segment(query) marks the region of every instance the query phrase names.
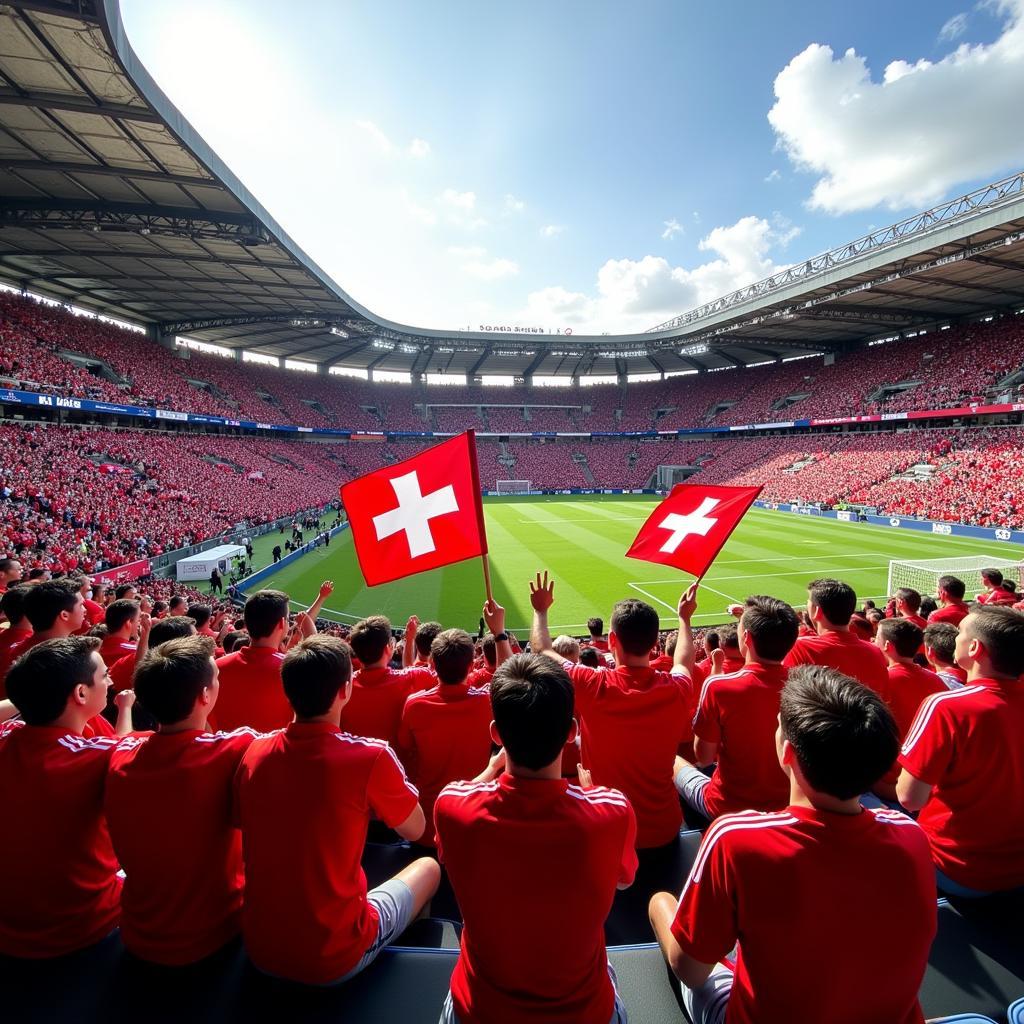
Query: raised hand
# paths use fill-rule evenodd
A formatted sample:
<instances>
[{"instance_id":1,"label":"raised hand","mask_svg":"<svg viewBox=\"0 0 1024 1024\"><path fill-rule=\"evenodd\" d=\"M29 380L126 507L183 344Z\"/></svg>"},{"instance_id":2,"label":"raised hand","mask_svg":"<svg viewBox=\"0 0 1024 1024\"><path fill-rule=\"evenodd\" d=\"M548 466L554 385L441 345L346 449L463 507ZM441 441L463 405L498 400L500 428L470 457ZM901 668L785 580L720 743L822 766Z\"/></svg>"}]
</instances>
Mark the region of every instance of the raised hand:
<instances>
[{"instance_id":1,"label":"raised hand","mask_svg":"<svg viewBox=\"0 0 1024 1024\"><path fill-rule=\"evenodd\" d=\"M710 656L711 666L710 675L717 675L721 674L726 658L726 652L721 647L712 652Z\"/></svg>"},{"instance_id":2,"label":"raised hand","mask_svg":"<svg viewBox=\"0 0 1024 1024\"><path fill-rule=\"evenodd\" d=\"M505 609L494 601L490 600L483 605L483 617L488 630L493 634L497 636L505 631Z\"/></svg>"},{"instance_id":3,"label":"raised hand","mask_svg":"<svg viewBox=\"0 0 1024 1024\"><path fill-rule=\"evenodd\" d=\"M411 615L408 620L405 629L406 635L410 635L415 636L417 632L419 624L418 616L414 615Z\"/></svg>"},{"instance_id":4,"label":"raised hand","mask_svg":"<svg viewBox=\"0 0 1024 1024\"><path fill-rule=\"evenodd\" d=\"M530 599L532 608L538 612L546 612L552 605L554 601L554 580L549 581L549 572L545 570L542 576L538 571L535 581L530 581Z\"/></svg>"},{"instance_id":5,"label":"raised hand","mask_svg":"<svg viewBox=\"0 0 1024 1024\"><path fill-rule=\"evenodd\" d=\"M690 622L697 609L697 594L698 584L694 582L679 599L678 608L678 614L681 621L688 623Z\"/></svg>"},{"instance_id":6,"label":"raised hand","mask_svg":"<svg viewBox=\"0 0 1024 1024\"><path fill-rule=\"evenodd\" d=\"M114 703L119 711L129 709L135 704L136 696L134 689L125 689L114 695Z\"/></svg>"},{"instance_id":7,"label":"raised hand","mask_svg":"<svg viewBox=\"0 0 1024 1024\"><path fill-rule=\"evenodd\" d=\"M580 787L585 790L593 788L592 774L589 770L584 768L582 764L578 762L577 767L577 771Z\"/></svg>"},{"instance_id":8,"label":"raised hand","mask_svg":"<svg viewBox=\"0 0 1024 1024\"><path fill-rule=\"evenodd\" d=\"M319 590L319 596L323 599L327 598L334 591L334 581L326 580L321 583Z\"/></svg>"}]
</instances>

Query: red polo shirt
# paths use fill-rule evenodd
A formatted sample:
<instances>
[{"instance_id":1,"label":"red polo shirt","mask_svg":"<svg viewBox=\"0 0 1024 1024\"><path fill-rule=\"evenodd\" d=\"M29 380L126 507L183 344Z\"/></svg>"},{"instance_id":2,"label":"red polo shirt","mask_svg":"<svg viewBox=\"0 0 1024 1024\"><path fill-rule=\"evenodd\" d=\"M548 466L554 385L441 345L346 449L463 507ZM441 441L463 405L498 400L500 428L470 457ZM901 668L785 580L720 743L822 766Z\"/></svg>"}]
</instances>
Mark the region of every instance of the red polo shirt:
<instances>
[{"instance_id":1,"label":"red polo shirt","mask_svg":"<svg viewBox=\"0 0 1024 1024\"><path fill-rule=\"evenodd\" d=\"M240 728L249 727L261 732L269 732L286 726L295 715L285 695L281 678L281 666L285 656L273 648L250 646L216 659L219 672L219 694L214 714L217 728L224 731L234 731Z\"/></svg>"},{"instance_id":2,"label":"red polo shirt","mask_svg":"<svg viewBox=\"0 0 1024 1024\"><path fill-rule=\"evenodd\" d=\"M23 636L18 640L10 643L5 650L0 650L0 683L4 682L7 674L14 662L23 654L38 644L44 641L44 638L40 637L29 630L28 634Z\"/></svg>"},{"instance_id":3,"label":"red polo shirt","mask_svg":"<svg viewBox=\"0 0 1024 1024\"><path fill-rule=\"evenodd\" d=\"M737 673L710 677L703 685L694 724L695 735L706 742L719 744L718 759L713 776L704 790L705 805L712 817L744 809L777 810L788 805L790 788L788 779L779 764L775 744L780 698L788 671L780 665L750 664Z\"/></svg>"},{"instance_id":4,"label":"red polo shirt","mask_svg":"<svg viewBox=\"0 0 1024 1024\"><path fill-rule=\"evenodd\" d=\"M105 616L105 610L103 606L89 598L83 599L86 612L86 622L89 627L94 626L103 621Z\"/></svg>"},{"instance_id":5,"label":"red polo shirt","mask_svg":"<svg viewBox=\"0 0 1024 1024\"><path fill-rule=\"evenodd\" d=\"M930 613L927 619L928 623L947 623L957 626L969 613L969 606L964 601L955 601L948 605L940 607Z\"/></svg>"},{"instance_id":6,"label":"red polo shirt","mask_svg":"<svg viewBox=\"0 0 1024 1024\"><path fill-rule=\"evenodd\" d=\"M342 712L341 728L355 735L381 739L393 745L397 745L398 729L406 699L413 693L434 687L437 683L436 677L428 669L415 667L400 669L374 667L360 669L353 677L352 695Z\"/></svg>"},{"instance_id":7,"label":"red polo shirt","mask_svg":"<svg viewBox=\"0 0 1024 1024\"><path fill-rule=\"evenodd\" d=\"M240 931L243 884L241 837L232 815L233 778L243 755L258 734L247 728L233 733L209 733L198 730L124 737L112 754L105 799L105 812L116 854L126 874L122 900L121 934L126 948L142 959L168 965L190 964L216 951Z\"/></svg>"},{"instance_id":8,"label":"red polo shirt","mask_svg":"<svg viewBox=\"0 0 1024 1024\"><path fill-rule=\"evenodd\" d=\"M503 773L496 782L454 783L443 790L434 808L440 858L445 864L464 918L460 955L450 982L455 1013L462 1024L546 1024L609 1021L615 997L608 973L603 926L618 884L631 884L636 872L635 817L623 794L600 787L584 790L562 779L525 779Z\"/></svg>"},{"instance_id":9,"label":"red polo shirt","mask_svg":"<svg viewBox=\"0 0 1024 1024\"><path fill-rule=\"evenodd\" d=\"M19 720L0 724L0 801L7 825L0 847L0 876L8 881L0 910L0 955L35 958L60 956L95 943L110 933L119 924L121 883L102 808L104 786L111 753L117 741L108 737L87 738L58 727L27 726Z\"/></svg>"},{"instance_id":10,"label":"red polo shirt","mask_svg":"<svg viewBox=\"0 0 1024 1024\"><path fill-rule=\"evenodd\" d=\"M946 692L949 688L936 673L916 664L893 664L888 667L889 684L888 691L889 705L900 731L901 742L907 734L921 704L925 698L934 693Z\"/></svg>"},{"instance_id":11,"label":"red polo shirt","mask_svg":"<svg viewBox=\"0 0 1024 1024\"><path fill-rule=\"evenodd\" d=\"M919 1024L924 1020L917 998L937 924L934 875L926 838L912 819L888 809L849 816L792 806L778 813L747 812L720 817L707 832L683 890L671 931L686 953L702 963L714 963L729 955L740 940L728 1013L729 1024L799 1021L809 1024L858 1024L869 1021L891 1024ZM828 892L828 911L822 912L821 895Z\"/></svg>"},{"instance_id":12,"label":"red polo shirt","mask_svg":"<svg viewBox=\"0 0 1024 1024\"><path fill-rule=\"evenodd\" d=\"M692 741L693 692L690 677L657 672L649 667L592 669L567 662L562 663L574 683L576 708L586 722L582 740L582 764L590 769L595 784L617 788L627 795L636 815L638 848L666 845L678 833L682 818L679 800L672 778L673 762L681 742Z\"/></svg>"},{"instance_id":13,"label":"red polo shirt","mask_svg":"<svg viewBox=\"0 0 1024 1024\"><path fill-rule=\"evenodd\" d=\"M132 687L137 655L137 644L114 637L107 636L102 641L99 652L110 673L115 693Z\"/></svg>"},{"instance_id":14,"label":"red polo shirt","mask_svg":"<svg viewBox=\"0 0 1024 1024\"><path fill-rule=\"evenodd\" d=\"M325 984L340 978L355 966L378 935L378 913L366 900L366 880L360 864L370 816L377 816L391 828L404 822L417 806L417 795L390 747L383 741L352 736L329 724L293 722L285 729L252 742L235 777L237 819L242 830L245 874L243 934L252 963L265 972L307 984Z\"/></svg>"},{"instance_id":15,"label":"red polo shirt","mask_svg":"<svg viewBox=\"0 0 1024 1024\"><path fill-rule=\"evenodd\" d=\"M873 644L862 639L850 631L830 631L815 636L799 637L784 661L784 667L790 668L803 664L815 664L829 666L873 689L881 696L886 697L888 684L887 661L882 652Z\"/></svg>"},{"instance_id":16,"label":"red polo shirt","mask_svg":"<svg viewBox=\"0 0 1024 1024\"><path fill-rule=\"evenodd\" d=\"M398 754L411 779L420 792L420 803L429 822L421 842L425 845L434 845L433 806L441 790L452 781L472 779L487 767L492 747L489 728L492 718L489 689L473 687L468 682L461 684L440 684L410 696L405 703L398 732Z\"/></svg>"},{"instance_id":17,"label":"red polo shirt","mask_svg":"<svg viewBox=\"0 0 1024 1024\"><path fill-rule=\"evenodd\" d=\"M937 693L925 699L907 735L899 761L911 775L934 788L918 819L929 839L935 864L949 877L963 886L983 891L1000 891L1024 885L1024 741L1024 685L977 678L960 689Z\"/></svg>"},{"instance_id":18,"label":"red polo shirt","mask_svg":"<svg viewBox=\"0 0 1024 1024\"><path fill-rule=\"evenodd\" d=\"M21 644L33 634L30 626L24 627L9 627L0 632L0 699L6 699L6 692L4 681L7 672L13 660L9 655L11 649Z\"/></svg>"}]
</instances>

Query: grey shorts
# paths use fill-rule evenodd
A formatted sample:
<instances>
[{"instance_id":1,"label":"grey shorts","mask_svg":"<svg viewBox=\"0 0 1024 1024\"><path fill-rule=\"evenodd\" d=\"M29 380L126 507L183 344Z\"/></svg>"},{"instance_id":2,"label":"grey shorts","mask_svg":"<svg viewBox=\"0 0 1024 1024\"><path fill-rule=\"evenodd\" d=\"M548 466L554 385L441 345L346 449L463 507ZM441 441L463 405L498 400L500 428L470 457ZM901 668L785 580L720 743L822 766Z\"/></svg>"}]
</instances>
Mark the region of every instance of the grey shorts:
<instances>
[{"instance_id":1,"label":"grey shorts","mask_svg":"<svg viewBox=\"0 0 1024 1024\"><path fill-rule=\"evenodd\" d=\"M415 907L414 898L411 890L404 882L396 878L392 878L368 892L367 899L376 909L379 916L378 931L376 938L357 964L348 972L330 984L340 984L352 978L371 964L383 948L388 945L408 927L413 918Z\"/></svg>"},{"instance_id":2,"label":"grey shorts","mask_svg":"<svg viewBox=\"0 0 1024 1024\"><path fill-rule=\"evenodd\" d=\"M609 1024L628 1024L628 1016L617 987L617 977L610 961L607 966L614 992L615 1001ZM459 1024L459 1020L455 1014L451 992L449 991L444 1002L438 1024Z\"/></svg>"},{"instance_id":3,"label":"grey shorts","mask_svg":"<svg viewBox=\"0 0 1024 1024\"><path fill-rule=\"evenodd\" d=\"M710 781L710 777L692 765L686 763L677 773L674 778L675 786L678 792L689 806L705 817L712 818L706 807L704 796L704 791Z\"/></svg>"}]
</instances>

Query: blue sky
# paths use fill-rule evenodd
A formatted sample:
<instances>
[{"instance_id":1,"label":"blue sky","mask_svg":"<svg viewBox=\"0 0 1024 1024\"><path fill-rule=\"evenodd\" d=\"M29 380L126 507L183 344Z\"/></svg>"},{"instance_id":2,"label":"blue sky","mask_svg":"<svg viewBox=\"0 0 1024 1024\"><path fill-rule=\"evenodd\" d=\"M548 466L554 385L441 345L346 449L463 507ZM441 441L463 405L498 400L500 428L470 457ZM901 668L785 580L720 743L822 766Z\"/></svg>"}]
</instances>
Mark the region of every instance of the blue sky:
<instances>
[{"instance_id":1,"label":"blue sky","mask_svg":"<svg viewBox=\"0 0 1024 1024\"><path fill-rule=\"evenodd\" d=\"M159 84L231 168L303 248L354 298L384 317L420 326L462 328L504 323L597 333L640 330L806 257L1024 166L1019 96L1024 95L1024 0L822 3L521 2L517 4L230 0L121 0L129 39Z\"/></svg>"}]
</instances>

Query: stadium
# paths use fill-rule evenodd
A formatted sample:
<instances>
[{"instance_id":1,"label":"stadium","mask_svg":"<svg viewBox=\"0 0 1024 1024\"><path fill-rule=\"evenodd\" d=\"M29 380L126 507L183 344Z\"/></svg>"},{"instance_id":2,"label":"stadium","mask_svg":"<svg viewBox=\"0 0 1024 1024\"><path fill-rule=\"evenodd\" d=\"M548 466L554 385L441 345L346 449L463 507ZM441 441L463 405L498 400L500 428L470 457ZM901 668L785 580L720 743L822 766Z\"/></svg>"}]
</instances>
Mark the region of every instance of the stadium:
<instances>
[{"instance_id":1,"label":"stadium","mask_svg":"<svg viewBox=\"0 0 1024 1024\"><path fill-rule=\"evenodd\" d=\"M0 909L0 986L12 1021L236 1020L263 1013L298 1021L605 1020L613 993L618 1017L652 1023L714 1019L1024 1021L1024 171L888 225L635 334L584 335L525 323L450 332L388 321L353 299L292 240L166 97L129 44L117 0L44 0L0 5L0 789L8 812L1 858L16 908ZM934 679L965 672L909 699L873 682L906 743L888 787L867 785L876 817L934 841L928 814L976 807L935 856L934 935L926 935L916 984L920 1004L901 1019L868 1004L859 1017L829 1010L828 990L750 1016L699 1016L679 963L702 964L681 909L671 928L656 924L656 899L729 867L702 789L737 753L702 727L707 679L728 679L748 664L832 664L787 659L810 637L836 595L807 589L815 580L839 580L856 601L841 627L889 665ZM603 707L569 667L581 723L567 741L585 762L561 755L576 800L597 814L635 808L645 836L644 800L609 766L604 727L641 746L685 717L658 777L670 790L670 839L639 842L629 886L607 886L596 1003L557 1006L560 979L507 976L470 1010L463 959L477 913L507 920L483 885L461 805L499 785L488 775L497 734L479 729L479 764L427 783L426 751L398 725L420 689L464 684L498 723L504 664L598 655L593 674L648 670L671 695L629 734L627 704ZM349 905L397 881L417 899L416 919L375 942L365 970L344 968L320 978L308 962L311 942L284 902L302 899L294 884L258 882L264 933L250 922L245 886L268 870L256 861L257 842L299 835L319 813L320 777L296 775L290 828L258 820L271 798L269 746L247 754L236 733L279 735L297 705L283 663L313 676L346 639L360 665L340 715L351 743L376 752L390 741L399 781L365 801L328 848L299 852L329 861L342 846L362 865L359 884L345 882ZM342 503L338 488L402 465L469 431L493 602L476 557L370 587L355 542L358 503ZM176 734L152 680L175 659L144 635L168 618L214 641L220 707L189 712L213 736L235 736L235 772L158 780L132 813L106 808L101 781L57 760L34 783L21 734L69 728L61 749L111 761L107 799L127 800L133 785L131 757ZM163 879L128 898L139 849L122 831L161 833L160 807L220 785L235 859L234 902L217 943L167 954L191 903ZM758 499L701 576L696 608L682 611L692 574L625 555L675 485L759 489ZM47 644L92 634L118 694L80 723L72 706L93 684L67 687L68 710L40 718L32 672L56 677ZM959 747L916 769L912 748L955 695L1000 680L1002 705L952 727ZM238 710L238 652L274 638L274 697ZM395 786L459 806L440 871L428 812L410 837ZM360 684L360 673L411 671L391 733L356 729L387 696ZM821 889L774 902L773 920L825 907L849 876L821 871ZM119 904L85 937L74 929L123 867L123 921ZM549 882L545 902L593 917L603 898ZM641 657L616 603L631 599L655 630ZM941 613L957 606L956 656L932 660ZM537 921L511 921L508 941L557 953ZM772 615L795 637L776 659L756 649ZM862 904L914 887L860 878ZM559 857L559 839L510 840L508 848ZM773 768L779 692L758 741ZM444 662L464 631L473 643L453 683ZM712 748L696 797L679 769ZM64 581L48 625L33 589ZM551 611L538 606L539 571L556 580ZM740 804L779 822L785 803ZM378 651L366 623L390 620ZM274 877L291 874L290 860L276 847ZM985 773L961 776L985 748ZM748 594L774 595L771 608L747 604ZM184 864L201 841L177 840ZM997 814L981 790L1005 796Z\"/></svg>"}]
</instances>

